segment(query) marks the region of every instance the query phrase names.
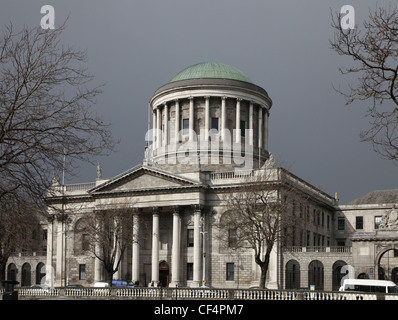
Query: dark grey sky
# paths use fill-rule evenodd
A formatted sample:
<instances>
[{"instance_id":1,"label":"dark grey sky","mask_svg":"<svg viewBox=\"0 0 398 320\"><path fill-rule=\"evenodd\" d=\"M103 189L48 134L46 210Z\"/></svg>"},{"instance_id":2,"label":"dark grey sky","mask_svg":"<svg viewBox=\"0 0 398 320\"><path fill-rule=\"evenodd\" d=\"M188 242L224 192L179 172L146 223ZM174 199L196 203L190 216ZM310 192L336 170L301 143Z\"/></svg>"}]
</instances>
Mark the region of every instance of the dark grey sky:
<instances>
[{"instance_id":1,"label":"dark grey sky","mask_svg":"<svg viewBox=\"0 0 398 320\"><path fill-rule=\"evenodd\" d=\"M332 195L337 191L342 204L374 190L398 188L398 167L391 162L380 159L369 144L360 142L359 132L367 127L368 121L365 117L367 102L345 106L344 98L333 90L332 85L346 87L348 79L339 74L338 68L352 62L330 50L329 40L333 37L330 10L338 12L342 5L351 4L355 9L356 24L361 25L368 16L369 8L374 9L377 3L372 0L328 1L266 0L206 0L198 1L176 0L86 0L82 1L40 0L2 0L0 10L1 30L10 20L17 29L23 26L40 26L40 8L47 3L55 8L55 24L57 28L69 15L67 30L63 33L64 42L87 50L89 58L87 67L96 77L96 83L107 83L104 92L98 99L96 108L103 118L112 122L114 136L121 141L112 155L96 160L101 162L104 177L112 177L142 162L147 122L147 104L154 92L184 68L197 63L209 61L229 64L243 71L252 81L266 90L273 101L270 118L270 151L296 175ZM83 165L77 177L67 177L68 183L92 181L96 178L96 167Z\"/></svg>"}]
</instances>

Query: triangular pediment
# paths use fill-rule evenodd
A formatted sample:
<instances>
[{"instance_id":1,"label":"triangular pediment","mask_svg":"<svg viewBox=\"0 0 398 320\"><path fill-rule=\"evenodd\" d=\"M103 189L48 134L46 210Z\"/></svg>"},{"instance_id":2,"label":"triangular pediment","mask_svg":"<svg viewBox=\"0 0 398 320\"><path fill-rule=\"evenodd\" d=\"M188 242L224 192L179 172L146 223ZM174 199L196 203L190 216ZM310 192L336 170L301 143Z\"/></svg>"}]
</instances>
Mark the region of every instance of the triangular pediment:
<instances>
[{"instance_id":1,"label":"triangular pediment","mask_svg":"<svg viewBox=\"0 0 398 320\"><path fill-rule=\"evenodd\" d=\"M116 192L151 190L156 190L174 188L188 187L202 184L198 181L194 180L173 173L156 168L144 166L139 166L141 167L131 169L126 172L121 174L90 190L89 193Z\"/></svg>"}]
</instances>

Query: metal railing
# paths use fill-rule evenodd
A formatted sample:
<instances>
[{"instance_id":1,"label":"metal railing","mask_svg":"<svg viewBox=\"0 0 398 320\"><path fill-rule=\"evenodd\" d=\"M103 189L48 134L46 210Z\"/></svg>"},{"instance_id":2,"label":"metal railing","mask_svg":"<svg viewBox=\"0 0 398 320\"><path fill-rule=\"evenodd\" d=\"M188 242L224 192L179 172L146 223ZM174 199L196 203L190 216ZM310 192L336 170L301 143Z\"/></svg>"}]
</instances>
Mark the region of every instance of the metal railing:
<instances>
[{"instance_id":1,"label":"metal railing","mask_svg":"<svg viewBox=\"0 0 398 320\"><path fill-rule=\"evenodd\" d=\"M398 300L398 294L382 294L350 292L318 291L292 290L264 290L242 289L185 288L51 288L47 289L33 288L17 288L19 299L27 300L30 299L55 298L97 299L139 299L158 300L198 300L202 299L221 300L320 300ZM0 289L0 294L4 294L4 289Z\"/></svg>"}]
</instances>

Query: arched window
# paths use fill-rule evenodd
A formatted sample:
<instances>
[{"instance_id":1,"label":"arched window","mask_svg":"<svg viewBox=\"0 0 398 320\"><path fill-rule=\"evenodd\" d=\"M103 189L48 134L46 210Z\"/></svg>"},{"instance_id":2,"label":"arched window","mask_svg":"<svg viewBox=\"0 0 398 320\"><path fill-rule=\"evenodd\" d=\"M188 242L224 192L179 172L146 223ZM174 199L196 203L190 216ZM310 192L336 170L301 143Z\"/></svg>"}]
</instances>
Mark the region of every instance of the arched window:
<instances>
[{"instance_id":1,"label":"arched window","mask_svg":"<svg viewBox=\"0 0 398 320\"><path fill-rule=\"evenodd\" d=\"M17 268L15 264L13 263L12 263L8 265L7 272L7 280L12 280L16 281Z\"/></svg>"},{"instance_id":2,"label":"arched window","mask_svg":"<svg viewBox=\"0 0 398 320\"><path fill-rule=\"evenodd\" d=\"M39 263L36 268L36 275L35 284L41 284L41 282L42 278L46 276L45 270L45 266L44 263Z\"/></svg>"},{"instance_id":3,"label":"arched window","mask_svg":"<svg viewBox=\"0 0 398 320\"><path fill-rule=\"evenodd\" d=\"M285 285L286 289L295 289L300 288L300 267L299 263L295 260L289 260L286 265L286 271L285 269L286 277L286 283Z\"/></svg>"},{"instance_id":4,"label":"arched window","mask_svg":"<svg viewBox=\"0 0 398 320\"><path fill-rule=\"evenodd\" d=\"M21 286L30 286L31 284L31 267L29 263L24 263L22 267L21 282Z\"/></svg>"},{"instance_id":5,"label":"arched window","mask_svg":"<svg viewBox=\"0 0 398 320\"><path fill-rule=\"evenodd\" d=\"M323 290L324 288L324 267L322 263L318 260L314 260L309 264L308 271L308 285L310 286L314 285L315 286L315 290Z\"/></svg>"},{"instance_id":6,"label":"arched window","mask_svg":"<svg viewBox=\"0 0 398 320\"><path fill-rule=\"evenodd\" d=\"M391 277L391 281L396 282L394 283L398 284L398 267L395 267L392 271Z\"/></svg>"},{"instance_id":7,"label":"arched window","mask_svg":"<svg viewBox=\"0 0 398 320\"><path fill-rule=\"evenodd\" d=\"M333 264L332 271L333 274L332 275L333 279L332 288L333 291L338 291L342 284L341 281L343 277L347 276L348 272L348 267L347 270L342 270L343 266L347 265L347 263L345 261L339 260Z\"/></svg>"}]
</instances>

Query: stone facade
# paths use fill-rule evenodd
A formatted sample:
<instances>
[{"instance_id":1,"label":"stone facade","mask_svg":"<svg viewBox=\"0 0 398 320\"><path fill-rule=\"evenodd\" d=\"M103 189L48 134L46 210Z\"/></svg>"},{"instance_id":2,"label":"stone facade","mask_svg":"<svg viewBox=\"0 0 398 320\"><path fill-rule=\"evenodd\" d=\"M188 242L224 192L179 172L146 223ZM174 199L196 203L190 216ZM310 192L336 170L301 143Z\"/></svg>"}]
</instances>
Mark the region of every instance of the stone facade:
<instances>
[{"instance_id":1,"label":"stone facade","mask_svg":"<svg viewBox=\"0 0 398 320\"><path fill-rule=\"evenodd\" d=\"M398 238L393 223L382 230L374 228L375 217L382 217L392 210L393 203L368 204L340 206L336 199L276 165L268 149L268 121L272 102L265 90L249 82L241 75L237 78L208 77L210 71L206 69L206 77L188 78L182 74L182 80L172 81L158 89L150 101L152 113L152 127L146 135L148 143L142 164L110 179L103 179L99 167L96 181L87 183L64 185L54 182L47 200L52 206L48 213L50 217L45 225L47 249L46 257L18 257L8 263L8 276L20 278L22 274L11 270L21 270L29 264L32 275L29 280L33 284L42 281L44 264L47 284L64 287L68 283L90 286L104 279L104 271L99 261L86 248L84 230L79 226L87 214L97 210L126 206L134 207L138 223L135 233L147 235L140 243L131 243L122 257L120 266L114 278L135 281L145 287L152 281L167 286L199 287L204 281L214 287L245 288L258 285L261 271L255 262L252 250L231 250L222 245L218 225L226 211L225 195L233 188L247 183L247 178L266 174L271 186L290 186L298 196L289 200L291 213L301 222L283 233L291 235L275 243L271 256L266 286L270 288L295 288L315 286L316 289L337 290L348 266L355 268L355 276L377 277L383 269L385 277L391 277L390 266L395 267L395 258L389 255L387 263L384 253L394 251ZM361 229L357 229L362 220L356 217L363 216Z\"/></svg>"}]
</instances>

